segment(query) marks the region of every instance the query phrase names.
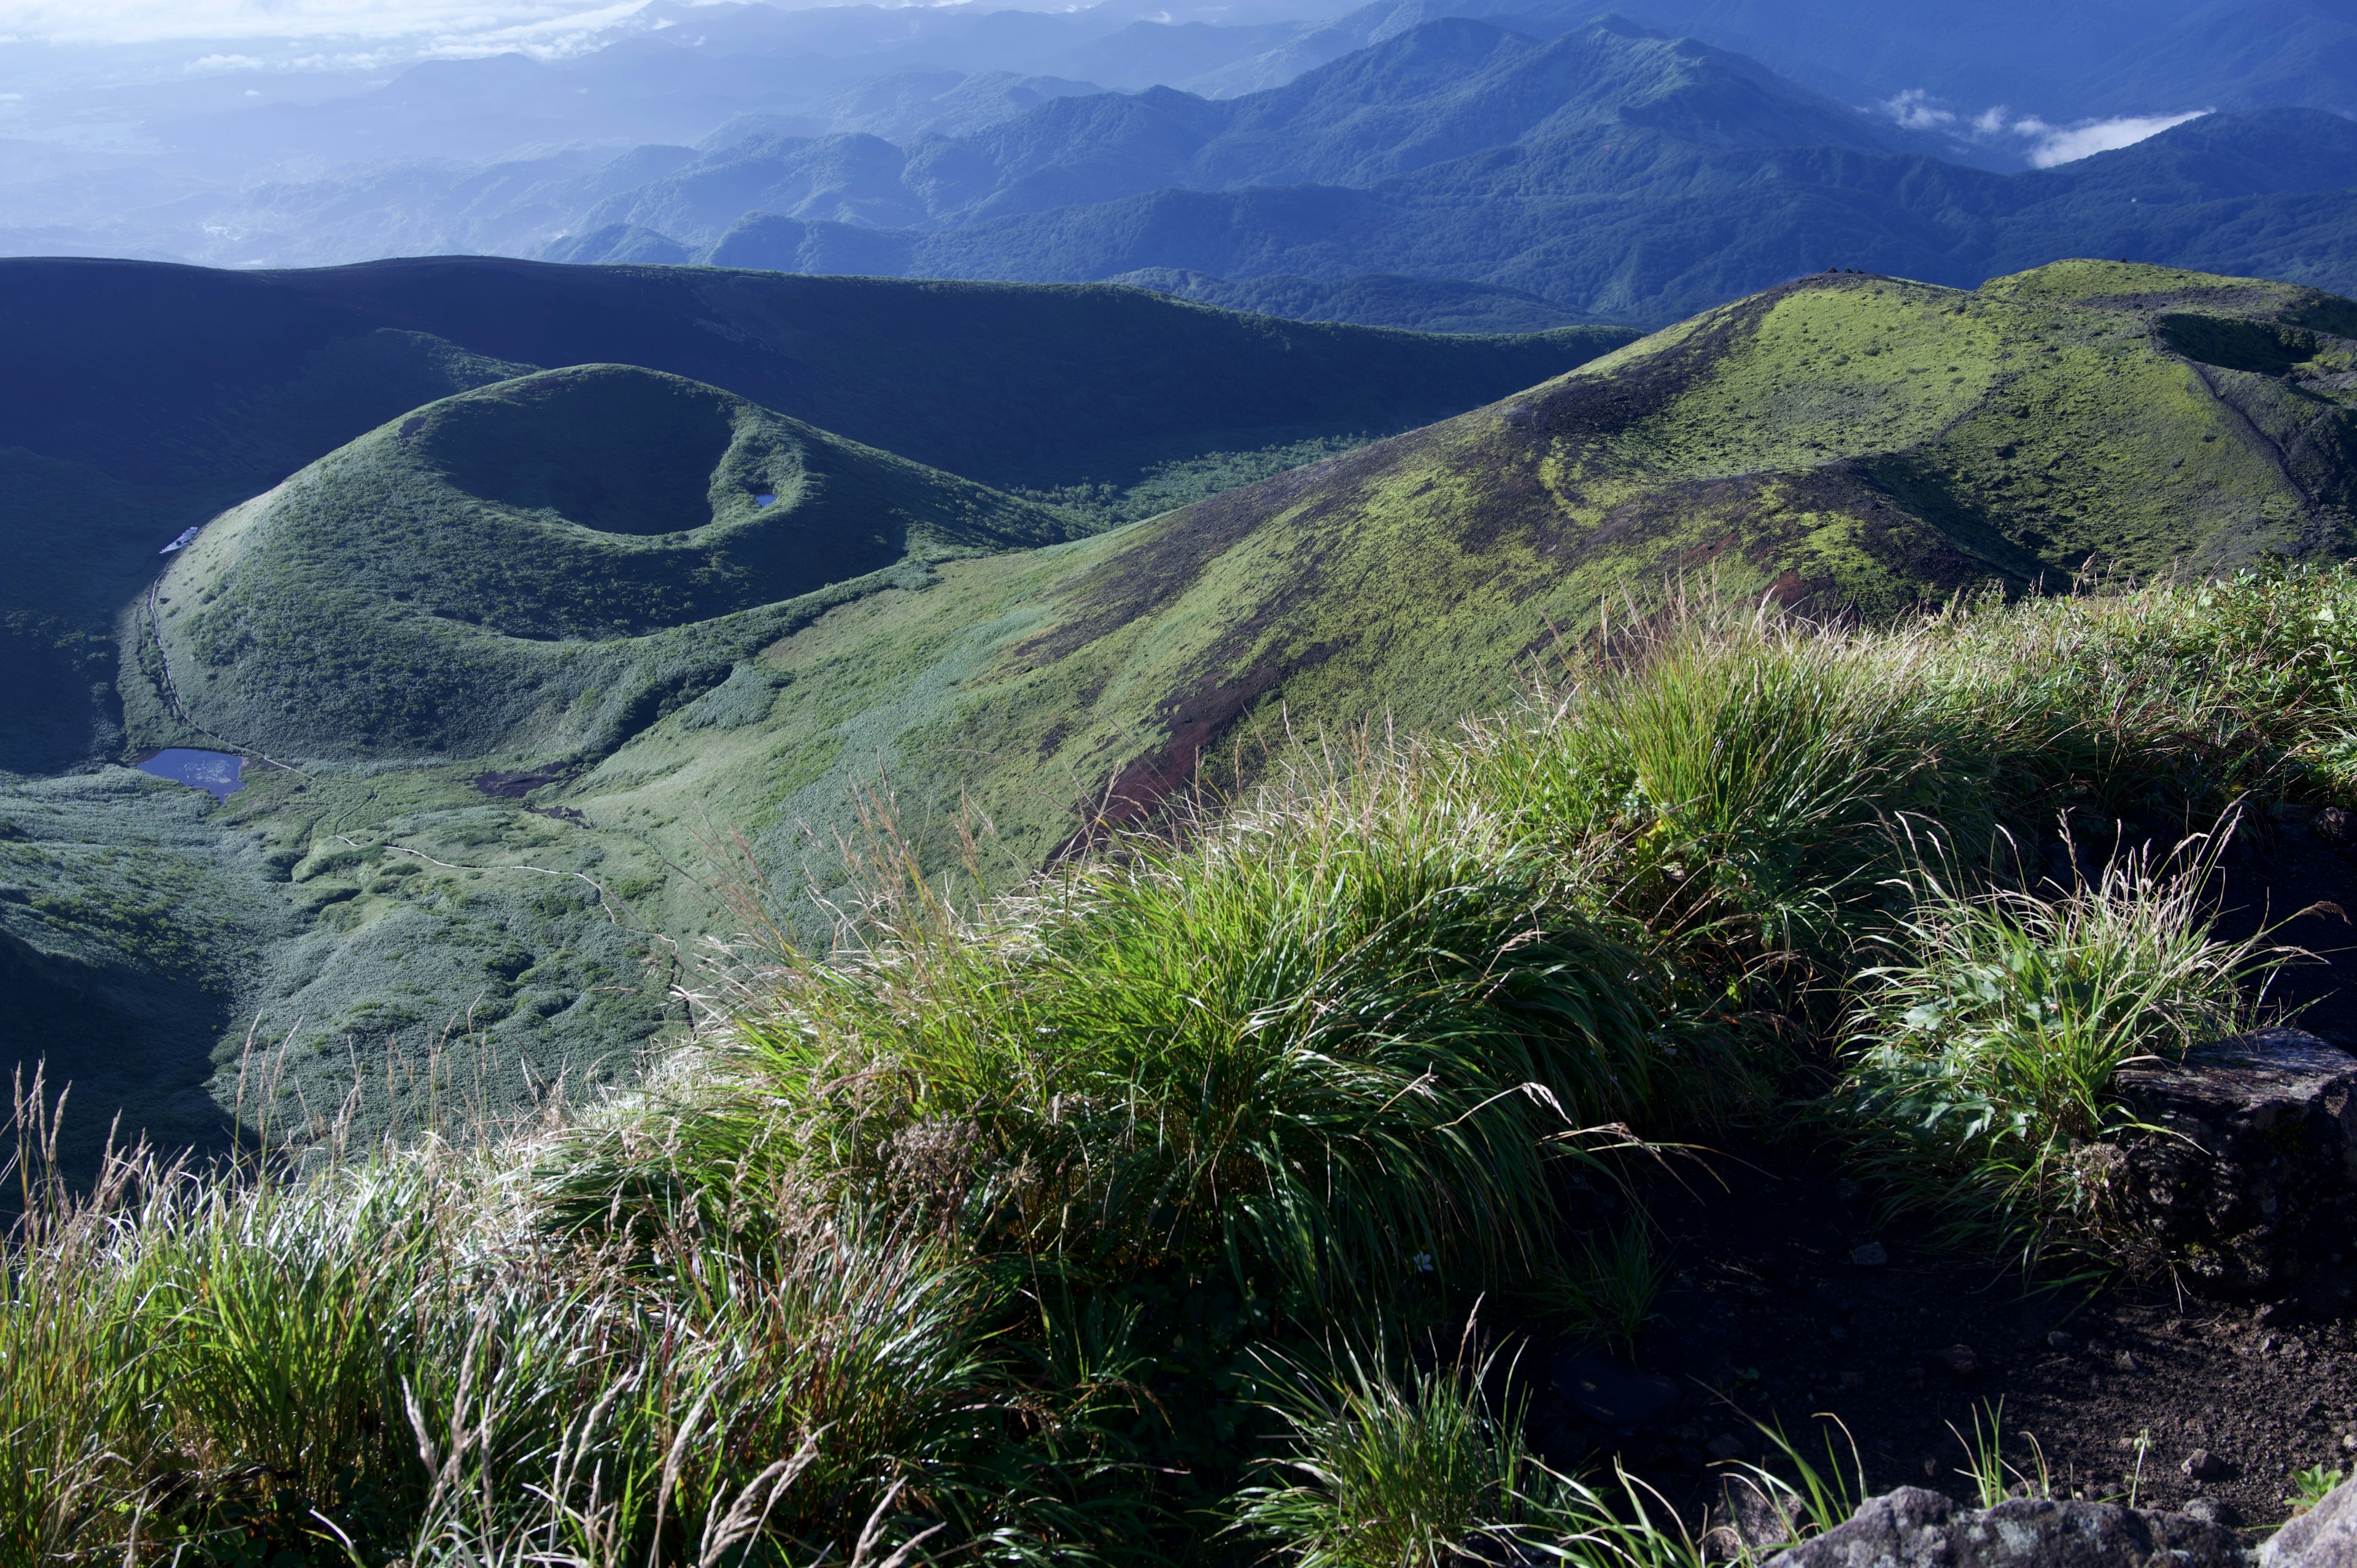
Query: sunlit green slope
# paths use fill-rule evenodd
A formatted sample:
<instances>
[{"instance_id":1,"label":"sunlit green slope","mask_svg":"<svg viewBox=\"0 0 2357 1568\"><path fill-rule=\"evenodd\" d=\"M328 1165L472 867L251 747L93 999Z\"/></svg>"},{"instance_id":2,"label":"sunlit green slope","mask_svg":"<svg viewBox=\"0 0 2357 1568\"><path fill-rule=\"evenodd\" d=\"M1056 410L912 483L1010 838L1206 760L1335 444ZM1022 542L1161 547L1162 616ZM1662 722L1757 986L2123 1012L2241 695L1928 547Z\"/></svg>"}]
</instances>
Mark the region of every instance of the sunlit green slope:
<instances>
[{"instance_id":1,"label":"sunlit green slope","mask_svg":"<svg viewBox=\"0 0 2357 1568\"><path fill-rule=\"evenodd\" d=\"M364 1126L431 1099L436 1041L455 1027L465 1092L491 1109L628 1071L633 1050L673 1019L697 939L740 929L715 882L757 871L805 939L848 898L842 857L887 810L936 873L974 856L989 885L1012 885L1103 818L1135 819L1201 772L1219 781L1271 748L1372 720L1431 728L1502 704L1553 645L1696 577L1825 609L1881 613L1977 584L2062 585L2081 568L2138 573L2350 551L2357 306L2308 290L2146 268L2079 262L1960 292L1857 274L1817 275L1707 314L1491 406L1105 533L1064 540L1071 517L946 478L677 379L605 367L509 380L402 417L209 527L131 636L148 682L128 711L137 738L202 740L202 730L304 765L302 774L264 768L209 821L253 850L216 874L276 900L290 926L246 918L202 956L238 1024L207 1062L210 1102L316 1130L361 1072ZM95 861L85 902L102 914L148 895L110 891ZM249 1023L266 1047L241 1087L235 1061ZM190 720L171 714L161 681L167 667Z\"/></svg>"},{"instance_id":2,"label":"sunlit green slope","mask_svg":"<svg viewBox=\"0 0 2357 1568\"><path fill-rule=\"evenodd\" d=\"M2083 566L2133 573L2228 566L2268 553L2342 553L2349 547L2357 306L2311 291L2108 263L2063 263L1965 293L1848 274L1816 277L1719 309L1494 406L1096 539L946 567L937 584L841 607L741 666L731 685L776 691L723 730L687 711L654 725L560 793L592 822L680 849L689 806L753 832L778 886L828 885L854 790L884 780L938 866L956 855L945 819L963 809L989 828L984 854L999 881L1036 869L1095 814L1135 815L1232 747L1376 719L1433 726L1504 701L1530 662L1625 598L1641 607L1682 575L1823 607L1881 612L1981 583L2061 587Z\"/></svg>"}]
</instances>

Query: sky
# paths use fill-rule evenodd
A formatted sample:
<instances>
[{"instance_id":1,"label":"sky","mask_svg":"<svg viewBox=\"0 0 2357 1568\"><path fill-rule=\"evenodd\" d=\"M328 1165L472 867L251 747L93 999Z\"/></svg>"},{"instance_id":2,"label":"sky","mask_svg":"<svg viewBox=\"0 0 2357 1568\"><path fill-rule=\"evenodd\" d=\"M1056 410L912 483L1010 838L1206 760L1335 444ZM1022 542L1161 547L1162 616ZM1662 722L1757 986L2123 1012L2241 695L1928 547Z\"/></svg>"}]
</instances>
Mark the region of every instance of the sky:
<instances>
[{"instance_id":1,"label":"sky","mask_svg":"<svg viewBox=\"0 0 2357 1568\"><path fill-rule=\"evenodd\" d=\"M594 31L640 8L645 0L0 0L0 39L70 43L142 43L180 38L433 38L450 42L552 39Z\"/></svg>"}]
</instances>

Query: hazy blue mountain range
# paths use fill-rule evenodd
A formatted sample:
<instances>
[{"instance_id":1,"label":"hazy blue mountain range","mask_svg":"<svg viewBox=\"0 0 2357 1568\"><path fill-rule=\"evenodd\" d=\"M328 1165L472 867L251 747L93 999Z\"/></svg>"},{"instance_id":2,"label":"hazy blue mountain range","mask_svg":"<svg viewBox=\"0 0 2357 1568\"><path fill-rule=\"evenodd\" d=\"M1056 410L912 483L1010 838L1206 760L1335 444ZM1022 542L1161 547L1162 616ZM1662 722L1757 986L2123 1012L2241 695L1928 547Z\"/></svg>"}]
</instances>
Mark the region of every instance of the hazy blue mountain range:
<instances>
[{"instance_id":1,"label":"hazy blue mountain range","mask_svg":"<svg viewBox=\"0 0 2357 1568\"><path fill-rule=\"evenodd\" d=\"M1313 70L1287 86L1222 102L1168 90L1060 98L967 137L924 137L902 148L871 136L756 139L713 152L642 187L598 200L582 220L592 230L618 222L665 233L687 245L710 244L748 210L880 227L943 225L1123 198L1162 188L1213 189L1313 184L1360 187L1499 145L1550 139L1590 128L1642 128L1698 146L1833 146L1888 152L1896 142L1863 117L1776 78L1745 59L1610 19L1543 43L1486 22L1445 18Z\"/></svg>"},{"instance_id":2,"label":"hazy blue mountain range","mask_svg":"<svg viewBox=\"0 0 2357 1568\"><path fill-rule=\"evenodd\" d=\"M2207 115L2124 148L2048 169L2003 174L1895 149L1876 126L1732 58L1612 23L1541 44L1483 22L1432 22L1269 92L1221 102L1170 92L1059 100L971 139L930 139L909 153L856 137L753 144L711 155L591 209L598 226L548 252L564 260L691 260L789 271L1080 281L1179 271L1232 282L1280 275L1330 285L1373 273L1461 281L1518 290L1577 317L1657 324L1799 274L1850 266L1966 286L2063 255L2104 255L2270 276L2341 290L2357 285L2357 122L2318 109ZM753 209L713 236L726 208L750 196ZM1458 147L1492 131L1511 138L1471 152Z\"/></svg>"},{"instance_id":3,"label":"hazy blue mountain range","mask_svg":"<svg viewBox=\"0 0 2357 1568\"><path fill-rule=\"evenodd\" d=\"M1583 31L1604 7L1589 0L1381 0L1339 16L1318 16L1318 1L1157 5L1118 0L1076 11L1011 11L980 4L917 7L662 4L624 16L581 54L336 63L258 41L190 59L160 46L109 51L0 43L13 96L0 101L0 253L120 254L250 266L317 264L414 253L534 254L620 221L670 236L678 252L644 241L630 254L686 259L750 210L890 229L1114 199L1152 191L1292 182L1357 188L1461 153L1528 141L1610 98L1643 123L1646 87L1600 75L1530 97L1577 52L1545 49L1451 79L1462 102L1361 55L1435 21L1474 17L1539 47ZM1773 107L1750 124L1726 101L1738 145L1878 146L1998 170L2066 160L2202 109L2356 108L2357 20L2336 0L2173 0L1888 8L1852 0L1632 0L1617 7L1637 23L1741 62ZM651 206L697 219L694 233L632 211L625 194L767 139L774 167L705 181L714 207L732 179L747 200L722 219L687 194L650 193ZM1159 87L1257 107L1222 116L1154 102L1124 111L1101 99ZM1318 95L1254 97L1354 58ZM876 137L888 145L784 147L780 138ZM1029 117L1062 99L1096 102L1052 124Z\"/></svg>"},{"instance_id":4,"label":"hazy blue mountain range","mask_svg":"<svg viewBox=\"0 0 2357 1568\"><path fill-rule=\"evenodd\" d=\"M1999 106L2054 122L2108 114L2293 106L2357 111L2357 14L2337 0L2083 0L2063 5L2032 0L1976 0L1971 5L1892 6L1864 0L1633 0L1620 8L1638 19L1753 56L1781 72L1846 100L1879 101L1910 90L1927 93L1972 116Z\"/></svg>"},{"instance_id":5,"label":"hazy blue mountain range","mask_svg":"<svg viewBox=\"0 0 2357 1568\"><path fill-rule=\"evenodd\" d=\"M1561 15L1417 18L1440 0L1354 13L1360 32L1404 28L1275 87L1226 99L1180 91L1074 92L1072 79L1000 79L982 99L1038 98L1021 113L962 134L794 134L779 116L738 116L694 149L651 145L591 167L569 153L450 180L441 211L474 249L529 249L560 262L716 265L802 273L1042 281L1141 280L1210 302L1421 328L1482 329L1601 318L1652 326L1804 272L1852 266L1964 285L2065 255L2107 255L2356 288L2357 123L2321 109L2256 110L2204 116L2126 147L2038 170L1998 171L1937 156L1939 130L1893 125L1717 48L1610 16L1564 28ZM292 243L305 232L350 242L375 225L410 249L434 249L435 227L393 228L389 214L431 205L431 172L404 167L361 178L274 188L211 228ZM942 74L855 94L879 123L955 98L970 79ZM1423 279L1440 292L1404 293L1373 278Z\"/></svg>"}]
</instances>

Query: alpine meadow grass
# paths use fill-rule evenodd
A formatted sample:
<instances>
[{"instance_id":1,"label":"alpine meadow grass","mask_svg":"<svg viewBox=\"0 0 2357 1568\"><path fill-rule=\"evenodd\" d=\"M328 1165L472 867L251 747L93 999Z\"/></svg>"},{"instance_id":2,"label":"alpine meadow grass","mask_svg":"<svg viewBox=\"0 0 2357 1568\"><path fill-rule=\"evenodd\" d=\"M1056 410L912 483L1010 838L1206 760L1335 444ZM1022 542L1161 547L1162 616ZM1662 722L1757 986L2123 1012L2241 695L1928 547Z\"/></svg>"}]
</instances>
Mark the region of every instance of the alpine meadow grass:
<instances>
[{"instance_id":1,"label":"alpine meadow grass","mask_svg":"<svg viewBox=\"0 0 2357 1568\"><path fill-rule=\"evenodd\" d=\"M1688 1535L1637 1477L1559 1476L1533 1459L1493 1355L1456 1332L1485 1300L1537 1304L1607 1345L1637 1346L1664 1272L1626 1163L1670 1143L1827 1129L1891 1204L1926 1210L1957 1240L2024 1260L2119 1258L2104 1227L2100 1151L2133 1128L2111 1085L2124 1062L2176 1054L2256 1016L2273 952L2208 925L2217 836L2268 801L2352 799L2357 587L2346 573L2286 571L2122 593L1952 604L1876 628L1687 601L1599 642L1513 710L1418 738L1370 737L1276 756L1246 789L1103 837L1009 895L953 897L885 831L866 863L873 897L823 953L749 933L693 996L700 1021L630 1088L504 1126L252 1155L203 1170L123 1151L82 1190L49 1181L48 1097L23 1097L22 1198L0 1300L0 1552L25 1563L330 1563L385 1568L1127 1563L1262 1554L1282 1563L1414 1568L1539 1552L1595 1568L1680 1568L1741 1552ZM2057 843L2109 856L2092 877L2040 884ZM2127 816L2183 847L2138 856L2104 849Z\"/></svg>"},{"instance_id":2,"label":"alpine meadow grass","mask_svg":"<svg viewBox=\"0 0 2357 1568\"><path fill-rule=\"evenodd\" d=\"M1380 1353L1342 1352L1323 1374L1296 1364L1285 1368L1268 1411L1280 1423L1282 1456L1265 1463L1262 1482L1239 1491L1230 1529L1305 1568L1443 1568L1453 1563L1549 1557L1586 1568L1700 1568L1705 1557L1665 1509L1666 1525L1654 1522L1642 1487L1617 1476L1614 1499L1552 1469L1527 1449L1513 1412L1496 1412L1483 1388L1499 1378L1498 1359L1461 1342L1452 1355L1399 1371Z\"/></svg>"},{"instance_id":3,"label":"alpine meadow grass","mask_svg":"<svg viewBox=\"0 0 2357 1568\"><path fill-rule=\"evenodd\" d=\"M1135 1270L1225 1271L1248 1287L1307 1297L1362 1293L1432 1270L1473 1281L1522 1272L1552 1251L1551 1158L1582 1154L1587 1129L1666 1118L1704 1094L1697 1051L1659 1015L1662 973L1636 926L1594 918L1553 895L1555 864L1518 850L1476 794L1437 786L1432 759L1403 752L1326 789L1276 786L1196 835L1122 837L1100 858L968 919L928 907L873 944L824 964L791 962L722 1032L718 1061L742 1090L720 1111L692 1103L665 1123L667 1141L731 1184L759 1167L771 1184L891 1194L985 1247L1099 1276Z\"/></svg>"},{"instance_id":4,"label":"alpine meadow grass","mask_svg":"<svg viewBox=\"0 0 2357 1568\"><path fill-rule=\"evenodd\" d=\"M2138 1128L2112 1082L2127 1063L2180 1058L2190 1047L2237 1032L2252 1020L2262 981L2279 958L2262 936L2229 941L2212 935L2204 895L2215 857L2198 843L2169 865L2132 852L2073 887L1959 893L1926 870L1917 872L1912 910L1887 939L1889 961L1860 971L1838 1105L1863 1139L1863 1163L1904 1200L1931 1209L1958 1236L1982 1235L2018 1248L2029 1262L2052 1244L2107 1251L2104 1148Z\"/></svg>"}]
</instances>

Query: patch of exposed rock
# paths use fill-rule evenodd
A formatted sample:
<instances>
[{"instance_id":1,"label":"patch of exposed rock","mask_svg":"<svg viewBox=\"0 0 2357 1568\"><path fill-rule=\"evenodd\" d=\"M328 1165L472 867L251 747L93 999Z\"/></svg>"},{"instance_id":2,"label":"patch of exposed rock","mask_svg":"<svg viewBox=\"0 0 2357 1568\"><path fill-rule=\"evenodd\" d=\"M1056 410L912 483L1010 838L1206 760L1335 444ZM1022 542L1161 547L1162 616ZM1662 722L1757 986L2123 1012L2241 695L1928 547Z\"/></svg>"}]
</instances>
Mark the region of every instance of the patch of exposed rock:
<instances>
[{"instance_id":1,"label":"patch of exposed rock","mask_svg":"<svg viewBox=\"0 0 2357 1568\"><path fill-rule=\"evenodd\" d=\"M2182 1063L2130 1067L2115 1081L2142 1119L2161 1130L2132 1140L2117 1151L2111 1186L2124 1217L2149 1238L2187 1280L2210 1292L2237 1294L2281 1289L2316 1261L2352 1249L2357 1190L2357 1058L2305 1031L2271 1027L2196 1048Z\"/></svg>"},{"instance_id":2,"label":"patch of exposed rock","mask_svg":"<svg viewBox=\"0 0 2357 1568\"><path fill-rule=\"evenodd\" d=\"M2259 1568L2357 1568L2357 1480L2339 1485L2312 1509L2285 1525L2258 1552Z\"/></svg>"},{"instance_id":3,"label":"patch of exposed rock","mask_svg":"<svg viewBox=\"0 0 2357 1568\"><path fill-rule=\"evenodd\" d=\"M1969 1509L1934 1491L1906 1487L1864 1503L1849 1520L1769 1559L1767 1568L2247 1568L2249 1555L2235 1530L2186 1515L2134 1509L2104 1502L2011 1499L1987 1510Z\"/></svg>"}]
</instances>

